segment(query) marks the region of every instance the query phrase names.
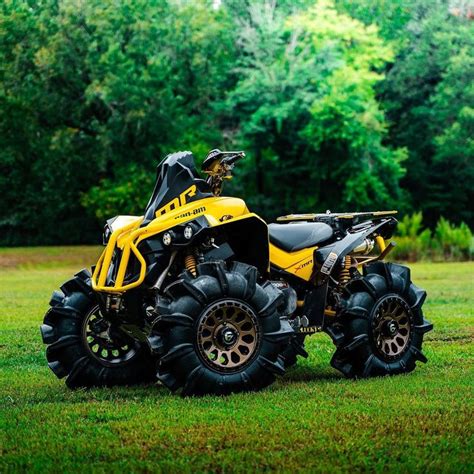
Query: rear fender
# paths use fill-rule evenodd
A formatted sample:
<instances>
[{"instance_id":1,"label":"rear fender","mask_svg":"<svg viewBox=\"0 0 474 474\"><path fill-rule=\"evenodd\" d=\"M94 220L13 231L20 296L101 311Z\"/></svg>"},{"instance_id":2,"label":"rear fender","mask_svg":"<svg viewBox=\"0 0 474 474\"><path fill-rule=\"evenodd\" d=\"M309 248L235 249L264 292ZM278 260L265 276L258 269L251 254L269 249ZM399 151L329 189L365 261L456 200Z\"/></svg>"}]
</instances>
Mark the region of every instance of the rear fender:
<instances>
[{"instance_id":1,"label":"rear fender","mask_svg":"<svg viewBox=\"0 0 474 474\"><path fill-rule=\"evenodd\" d=\"M344 238L329 245L316 250L314 254L314 260L315 262L312 279L317 286L307 294L304 304L304 310L309 320L311 326L320 328L324 326L324 314L327 303L326 301L329 288L329 277L340 268L338 263L356 247L361 244L368 237L374 234L381 238L390 238L396 226L397 222L394 218L390 218L375 222L368 221L353 227L350 232Z\"/></svg>"},{"instance_id":2,"label":"rear fender","mask_svg":"<svg viewBox=\"0 0 474 474\"><path fill-rule=\"evenodd\" d=\"M368 221L353 227L350 231L344 238L329 245L321 248L315 251L315 270L313 278L319 281L324 281L328 279L338 267L338 263L355 248L364 242L364 240L373 234L377 234L380 238L390 238L396 226L397 222L393 217L376 222Z\"/></svg>"}]
</instances>

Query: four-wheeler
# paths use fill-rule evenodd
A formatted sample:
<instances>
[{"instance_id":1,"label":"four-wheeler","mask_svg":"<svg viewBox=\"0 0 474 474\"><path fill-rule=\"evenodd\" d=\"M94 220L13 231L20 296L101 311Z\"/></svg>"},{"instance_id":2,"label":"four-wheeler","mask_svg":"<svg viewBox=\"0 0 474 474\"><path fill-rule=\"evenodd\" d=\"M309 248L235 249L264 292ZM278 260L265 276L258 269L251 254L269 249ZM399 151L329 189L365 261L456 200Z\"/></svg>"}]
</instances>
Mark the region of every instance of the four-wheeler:
<instances>
[{"instance_id":1,"label":"four-wheeler","mask_svg":"<svg viewBox=\"0 0 474 474\"><path fill-rule=\"evenodd\" d=\"M113 386L158 381L184 395L224 394L262 389L270 384L301 356L308 357L303 343L306 336L322 331L330 336L336 348L330 364L348 377L356 378L412 372L417 361L427 362L422 350L423 336L433 326L423 318L422 307L427 292L412 284L409 267L382 261L395 244L389 242L397 223L392 211L287 215L269 225L249 210L242 199L221 196L223 183L230 178L235 163L245 156L243 152L224 152L216 149L209 153L202 166L206 179L199 177L191 151L169 154L158 167L156 184L143 216L117 216L107 221L103 236L104 250L92 272L83 269L53 294L41 331L49 367L59 378L66 377L67 387Z\"/></svg>"}]
</instances>

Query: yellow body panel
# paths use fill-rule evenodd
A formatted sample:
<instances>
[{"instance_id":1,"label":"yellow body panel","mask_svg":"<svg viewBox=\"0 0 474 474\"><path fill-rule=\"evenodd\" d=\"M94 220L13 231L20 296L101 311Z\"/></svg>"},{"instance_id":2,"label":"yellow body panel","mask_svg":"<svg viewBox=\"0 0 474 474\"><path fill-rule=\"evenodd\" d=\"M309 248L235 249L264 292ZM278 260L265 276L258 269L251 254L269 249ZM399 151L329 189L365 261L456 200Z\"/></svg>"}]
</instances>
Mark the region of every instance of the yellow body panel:
<instances>
[{"instance_id":1,"label":"yellow body panel","mask_svg":"<svg viewBox=\"0 0 474 474\"><path fill-rule=\"evenodd\" d=\"M94 290L120 293L136 287L143 283L146 273L146 263L137 246L140 242L181 224L191 221L198 217L205 217L210 227L216 227L253 217L265 222L254 213L250 213L244 201L238 198L230 197L210 197L186 204L181 204L181 200L173 200L173 206L163 207L156 213L156 217L147 226L139 227L143 221L143 216L119 216L111 225L112 233L106 246L98 261L92 276L92 286ZM269 260L275 266L305 281L309 281L313 273L314 263L314 252L319 247L315 246L292 252L287 252L269 242ZM114 253L117 248L122 251L120 262L115 283L112 287L106 285L107 277ZM124 284L125 277L129 260L132 253L140 263L140 270L138 278L134 281ZM381 252L385 249L385 240L377 235L376 240Z\"/></svg>"},{"instance_id":2,"label":"yellow body panel","mask_svg":"<svg viewBox=\"0 0 474 474\"><path fill-rule=\"evenodd\" d=\"M319 247L310 247L294 252L287 252L272 244L270 244L270 260L272 264L304 280L309 281L311 277L314 264L313 259L314 251Z\"/></svg>"},{"instance_id":3,"label":"yellow body panel","mask_svg":"<svg viewBox=\"0 0 474 474\"><path fill-rule=\"evenodd\" d=\"M120 293L136 287L143 283L146 273L146 261L137 249L140 242L181 224L191 221L198 217L205 217L210 227L217 227L252 217L264 222L261 218L250 212L242 199L231 197L210 197L187 203L187 199L196 195L196 186L192 185L177 197L158 210L154 219L145 226L141 227L144 216L118 216L111 224L112 233L92 275L92 285L94 290ZM309 281L313 273L314 261L314 251L319 247L315 246L292 252L287 252L270 243L269 248L269 259L272 264L301 279ZM138 278L134 281L124 284L125 277L130 257L133 253L140 264L140 270ZM107 277L114 254L117 247L122 252L115 282L113 286L106 286ZM377 242L382 252L386 248L383 238L379 236Z\"/></svg>"},{"instance_id":4,"label":"yellow body panel","mask_svg":"<svg viewBox=\"0 0 474 474\"><path fill-rule=\"evenodd\" d=\"M139 227L143 220L143 216L119 216L112 224L112 234L107 245L98 261L92 277L92 288L97 291L116 292L120 293L139 286L144 280L146 272L146 263L137 246L141 241L160 233L177 225L185 223L201 216L205 217L211 227L215 227L250 217L259 217L249 211L244 201L238 198L228 197L211 197L182 205L166 212L161 208L156 218L144 227ZM138 280L123 285L130 254L133 253L140 263L141 267ZM115 248L122 249L122 254L115 284L111 286L106 285L107 276Z\"/></svg>"}]
</instances>

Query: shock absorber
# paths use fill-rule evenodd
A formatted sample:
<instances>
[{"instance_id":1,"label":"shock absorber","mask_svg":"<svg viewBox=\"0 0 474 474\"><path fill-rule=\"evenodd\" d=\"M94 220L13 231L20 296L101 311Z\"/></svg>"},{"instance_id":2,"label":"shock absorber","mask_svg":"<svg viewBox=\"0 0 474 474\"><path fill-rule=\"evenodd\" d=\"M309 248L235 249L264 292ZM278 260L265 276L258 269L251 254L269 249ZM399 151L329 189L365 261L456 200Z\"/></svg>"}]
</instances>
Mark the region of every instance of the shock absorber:
<instances>
[{"instance_id":1,"label":"shock absorber","mask_svg":"<svg viewBox=\"0 0 474 474\"><path fill-rule=\"evenodd\" d=\"M349 256L345 256L342 269L341 270L339 278L339 281L341 285L345 285L350 279L350 273L351 261L351 257Z\"/></svg>"},{"instance_id":2,"label":"shock absorber","mask_svg":"<svg viewBox=\"0 0 474 474\"><path fill-rule=\"evenodd\" d=\"M196 257L191 253L190 253L185 256L184 263L186 270L188 270L195 278L197 274L196 268L197 270L197 266Z\"/></svg>"}]
</instances>

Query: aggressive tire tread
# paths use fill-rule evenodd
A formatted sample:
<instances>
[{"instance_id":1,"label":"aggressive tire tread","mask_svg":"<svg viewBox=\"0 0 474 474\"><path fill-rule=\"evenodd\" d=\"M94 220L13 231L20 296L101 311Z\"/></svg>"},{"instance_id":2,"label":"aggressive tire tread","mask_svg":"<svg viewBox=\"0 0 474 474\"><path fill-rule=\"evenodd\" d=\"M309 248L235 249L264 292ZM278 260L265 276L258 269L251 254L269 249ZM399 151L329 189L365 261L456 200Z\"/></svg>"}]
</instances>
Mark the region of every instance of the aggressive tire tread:
<instances>
[{"instance_id":1,"label":"aggressive tire tread","mask_svg":"<svg viewBox=\"0 0 474 474\"><path fill-rule=\"evenodd\" d=\"M96 386L129 385L157 380L154 368L155 363L145 346L138 346L137 352L132 359L113 367L103 364L89 352L83 339L83 322L89 313L97 304L91 285L90 272L84 270L79 272L70 280L62 285L60 291L54 291L50 301L50 308L45 315L43 323L40 328L43 341L47 345L46 356L49 367L58 378L67 377L66 384L69 388L87 387Z\"/></svg>"},{"instance_id":2,"label":"aggressive tire tread","mask_svg":"<svg viewBox=\"0 0 474 474\"><path fill-rule=\"evenodd\" d=\"M433 325L424 319L421 308L426 298L426 292L414 285L411 281L411 272L407 267L392 263L375 262L366 266L363 271L363 276L355 279L347 284L343 296L337 322L334 326L325 329L330 335L337 349L331 360L331 365L348 377L364 377L404 373L412 371L415 367L417 361L426 362L426 358L422 351L423 334L433 329ZM412 334L408 339L405 348L396 356L388 357L381 353L381 349L376 347L375 338L372 332L377 325L375 318L375 309L379 301L385 298L397 298L402 300L408 311Z\"/></svg>"},{"instance_id":3,"label":"aggressive tire tread","mask_svg":"<svg viewBox=\"0 0 474 474\"><path fill-rule=\"evenodd\" d=\"M257 270L252 266L238 262L234 262L228 266L223 262L198 264L196 278L170 285L165 291L167 300L158 303L159 313L152 327L152 335L162 339L163 354L159 360L157 378L172 391L179 390L182 396L199 396L207 394L225 395L244 391L259 390L271 384L276 376L284 374L283 358L279 355L295 332L285 318L280 319L279 307L284 299L282 293L270 283L259 284ZM201 316L206 309L217 303L229 299L244 303L252 309L258 321L260 338L254 353L240 368L229 370L212 366L198 349L197 337L197 329Z\"/></svg>"}]
</instances>

